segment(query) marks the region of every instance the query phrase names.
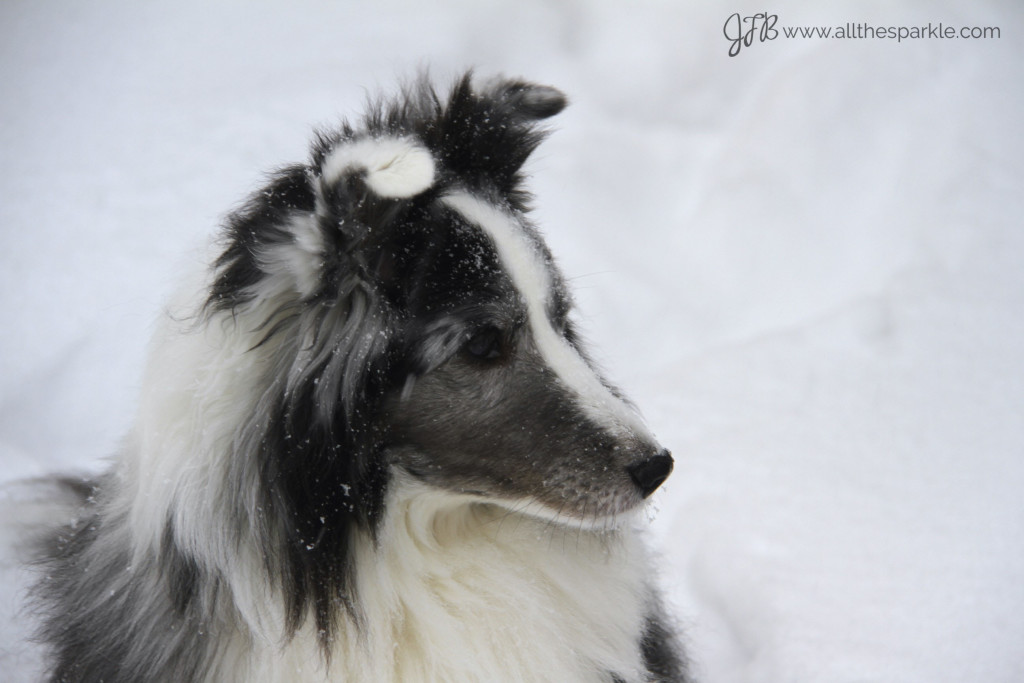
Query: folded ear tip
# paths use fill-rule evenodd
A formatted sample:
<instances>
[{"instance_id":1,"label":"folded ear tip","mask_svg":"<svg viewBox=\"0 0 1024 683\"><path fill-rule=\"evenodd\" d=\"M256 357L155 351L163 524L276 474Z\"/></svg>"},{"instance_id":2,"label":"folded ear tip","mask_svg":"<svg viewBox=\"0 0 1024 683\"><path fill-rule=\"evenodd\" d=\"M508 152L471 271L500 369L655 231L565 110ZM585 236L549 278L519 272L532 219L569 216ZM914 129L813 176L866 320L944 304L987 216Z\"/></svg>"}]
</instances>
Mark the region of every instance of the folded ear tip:
<instances>
[{"instance_id":1,"label":"folded ear tip","mask_svg":"<svg viewBox=\"0 0 1024 683\"><path fill-rule=\"evenodd\" d=\"M393 154L377 167L367 168L366 183L372 191L382 197L399 199L412 197L426 190L434 183L435 171L435 162L430 152L421 145L407 141L401 141L402 144L391 150Z\"/></svg>"},{"instance_id":2,"label":"folded ear tip","mask_svg":"<svg viewBox=\"0 0 1024 683\"><path fill-rule=\"evenodd\" d=\"M409 198L426 190L434 183L435 171L434 159L429 150L417 141L406 138L368 138L359 140L343 142L330 152L322 164L322 177L325 183L333 184L349 173L363 171L367 187L377 195L386 198Z\"/></svg>"}]
</instances>

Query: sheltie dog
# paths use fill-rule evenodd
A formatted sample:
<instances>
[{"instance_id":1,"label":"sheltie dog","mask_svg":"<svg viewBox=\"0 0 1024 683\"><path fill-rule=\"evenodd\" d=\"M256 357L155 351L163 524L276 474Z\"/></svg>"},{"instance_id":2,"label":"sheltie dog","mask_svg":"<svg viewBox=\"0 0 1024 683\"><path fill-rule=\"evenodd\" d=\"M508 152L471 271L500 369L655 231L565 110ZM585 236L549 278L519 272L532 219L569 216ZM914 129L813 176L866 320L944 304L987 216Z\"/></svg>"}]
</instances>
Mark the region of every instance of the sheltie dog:
<instances>
[{"instance_id":1,"label":"sheltie dog","mask_svg":"<svg viewBox=\"0 0 1024 683\"><path fill-rule=\"evenodd\" d=\"M670 474L673 461L625 398L596 371L575 329L567 284L529 216L522 166L544 136L538 123L562 110L567 100L557 89L506 78L479 84L468 73L443 93L421 78L392 99L373 102L362 120L316 136L308 163L283 167L226 222L219 251L207 270L170 309L152 343L136 420L111 470L92 481L67 481L82 501L74 520L45 539L36 591L52 681L93 683L523 681L631 683L686 680L685 663L657 596L638 531L644 502Z\"/></svg>"}]
</instances>

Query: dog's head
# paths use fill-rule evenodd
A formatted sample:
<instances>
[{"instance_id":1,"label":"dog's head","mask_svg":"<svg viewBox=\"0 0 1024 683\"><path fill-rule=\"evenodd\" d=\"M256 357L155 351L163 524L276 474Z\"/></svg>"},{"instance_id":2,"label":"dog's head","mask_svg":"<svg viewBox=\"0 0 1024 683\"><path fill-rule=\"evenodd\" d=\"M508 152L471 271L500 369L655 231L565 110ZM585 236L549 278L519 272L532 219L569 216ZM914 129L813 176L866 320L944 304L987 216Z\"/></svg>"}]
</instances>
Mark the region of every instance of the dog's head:
<instances>
[{"instance_id":1,"label":"dog's head","mask_svg":"<svg viewBox=\"0 0 1024 683\"><path fill-rule=\"evenodd\" d=\"M572 301L563 277L528 217L520 168L543 137L537 123L563 110L566 98L555 89L505 79L476 89L467 75L443 98L422 83L395 101L376 105L362 123L318 138L311 164L286 168L231 219L206 308L211 315L229 315L253 334L251 353L264 360L251 366L267 390L235 440L238 474L259 489L264 531L282 539L297 570L290 579L314 591L325 556L344 552L353 528L372 528L381 515L390 474L397 467L425 484L576 526L599 523L639 506L670 474L673 459L655 441L630 405L597 372L584 351L571 320Z\"/></svg>"}]
</instances>

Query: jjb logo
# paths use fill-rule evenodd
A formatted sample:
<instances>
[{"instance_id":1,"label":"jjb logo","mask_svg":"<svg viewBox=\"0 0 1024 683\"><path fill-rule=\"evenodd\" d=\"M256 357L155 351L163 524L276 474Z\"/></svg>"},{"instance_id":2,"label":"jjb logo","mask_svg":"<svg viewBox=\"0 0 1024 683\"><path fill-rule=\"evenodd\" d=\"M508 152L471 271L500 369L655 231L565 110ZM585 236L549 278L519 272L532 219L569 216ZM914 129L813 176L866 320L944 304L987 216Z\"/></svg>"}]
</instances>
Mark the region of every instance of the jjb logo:
<instances>
[{"instance_id":1,"label":"jjb logo","mask_svg":"<svg viewBox=\"0 0 1024 683\"><path fill-rule=\"evenodd\" d=\"M751 46L755 38L760 42L776 39L779 31L775 28L779 15L762 12L750 16L742 17L739 13L735 13L728 18L723 27L723 34L730 43L728 55L734 57L739 54L742 48Z\"/></svg>"}]
</instances>

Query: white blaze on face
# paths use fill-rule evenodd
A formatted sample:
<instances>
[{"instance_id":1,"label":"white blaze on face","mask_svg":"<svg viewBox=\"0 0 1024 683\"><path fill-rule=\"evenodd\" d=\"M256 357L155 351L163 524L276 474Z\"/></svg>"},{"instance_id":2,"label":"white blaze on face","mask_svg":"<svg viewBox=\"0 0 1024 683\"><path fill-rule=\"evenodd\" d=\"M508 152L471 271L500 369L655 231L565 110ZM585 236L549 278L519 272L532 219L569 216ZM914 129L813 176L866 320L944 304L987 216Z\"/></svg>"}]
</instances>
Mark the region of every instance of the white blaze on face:
<instances>
[{"instance_id":1,"label":"white blaze on face","mask_svg":"<svg viewBox=\"0 0 1024 683\"><path fill-rule=\"evenodd\" d=\"M547 312L552 283L550 271L542 255L515 217L505 211L466 192L453 192L441 200L466 220L484 231L492 240L502 267L527 306L528 321L536 346L549 367L564 384L576 394L580 406L589 417L616 435L633 435L653 442L653 438L635 411L612 393L570 343L553 328Z\"/></svg>"}]
</instances>

